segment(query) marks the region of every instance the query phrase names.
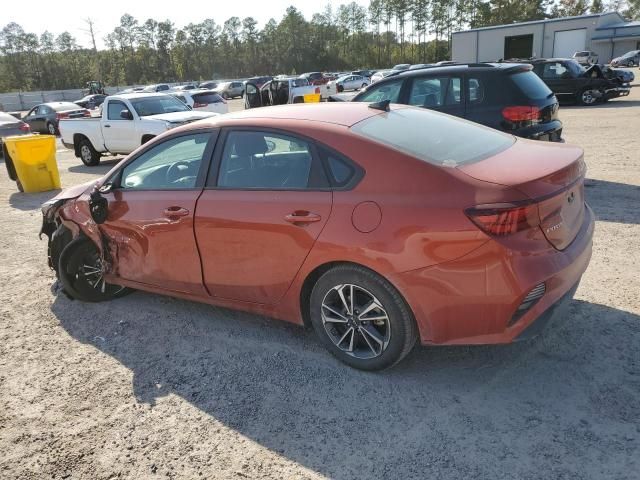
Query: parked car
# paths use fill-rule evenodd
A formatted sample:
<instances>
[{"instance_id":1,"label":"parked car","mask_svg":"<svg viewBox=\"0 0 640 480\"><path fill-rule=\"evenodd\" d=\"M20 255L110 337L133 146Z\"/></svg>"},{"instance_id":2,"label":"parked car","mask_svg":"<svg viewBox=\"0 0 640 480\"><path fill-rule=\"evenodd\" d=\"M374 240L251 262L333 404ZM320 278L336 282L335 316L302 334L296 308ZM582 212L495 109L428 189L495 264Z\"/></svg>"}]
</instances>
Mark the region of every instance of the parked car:
<instances>
[{"instance_id":1,"label":"parked car","mask_svg":"<svg viewBox=\"0 0 640 480\"><path fill-rule=\"evenodd\" d=\"M366 77L359 75L347 75L338 78L330 83L334 84L337 92L341 92L347 90L358 90L367 87L372 81Z\"/></svg>"},{"instance_id":2,"label":"parked car","mask_svg":"<svg viewBox=\"0 0 640 480\"><path fill-rule=\"evenodd\" d=\"M49 261L67 295L82 301L106 301L123 295L133 288L252 312L314 327L321 343L340 360L357 369L377 370L393 366L409 353L417 341L424 345L507 343L535 336L549 320L563 318L591 257L594 215L584 198L585 161L580 147L527 141L460 119L420 108L350 103L286 106L220 116L154 139L97 181L68 189L44 204L42 232L49 237Z\"/></svg>"},{"instance_id":3,"label":"parked car","mask_svg":"<svg viewBox=\"0 0 640 480\"><path fill-rule=\"evenodd\" d=\"M2 156L2 151L3 137L22 135L31 133L30 126L26 123L5 112L0 112L0 156Z\"/></svg>"},{"instance_id":4,"label":"parked car","mask_svg":"<svg viewBox=\"0 0 640 480\"><path fill-rule=\"evenodd\" d=\"M266 83L274 79L270 76L259 76L257 77L253 77L244 82L245 84L248 82L252 83L260 88Z\"/></svg>"},{"instance_id":5,"label":"parked car","mask_svg":"<svg viewBox=\"0 0 640 480\"><path fill-rule=\"evenodd\" d=\"M170 92L168 93L178 99L193 109L193 110L214 112L220 114L224 114L228 112L228 106L226 101L218 94L212 90L188 90L190 91L174 92Z\"/></svg>"},{"instance_id":6,"label":"parked car","mask_svg":"<svg viewBox=\"0 0 640 480\"><path fill-rule=\"evenodd\" d=\"M166 84L158 84L154 85L150 85L146 87L145 87L140 91L147 92L162 92L170 90L170 86Z\"/></svg>"},{"instance_id":7,"label":"parked car","mask_svg":"<svg viewBox=\"0 0 640 480\"><path fill-rule=\"evenodd\" d=\"M580 51L573 54L573 59L579 63L585 65L589 65L598 63L598 54L589 50L584 51Z\"/></svg>"},{"instance_id":8,"label":"parked car","mask_svg":"<svg viewBox=\"0 0 640 480\"><path fill-rule=\"evenodd\" d=\"M409 69L411 65L412 64L397 64L391 69L395 71L400 71Z\"/></svg>"},{"instance_id":9,"label":"parked car","mask_svg":"<svg viewBox=\"0 0 640 480\"><path fill-rule=\"evenodd\" d=\"M218 86L213 89L216 93L220 94L224 99L230 99L243 96L245 91L244 84L238 81L234 81L232 82L227 82L219 83Z\"/></svg>"},{"instance_id":10,"label":"parked car","mask_svg":"<svg viewBox=\"0 0 640 480\"><path fill-rule=\"evenodd\" d=\"M610 65L612 67L631 67L640 65L640 50L634 50L628 52L621 56L615 58L611 60Z\"/></svg>"},{"instance_id":11,"label":"parked car","mask_svg":"<svg viewBox=\"0 0 640 480\"><path fill-rule=\"evenodd\" d=\"M184 91L197 89L200 88L193 84L185 84L187 85L183 85L177 86L172 88L171 91Z\"/></svg>"},{"instance_id":12,"label":"parked car","mask_svg":"<svg viewBox=\"0 0 640 480\"><path fill-rule=\"evenodd\" d=\"M321 89L326 86L315 86L309 84L306 78L294 77L284 78L280 77L266 83L260 88L256 85L250 82L246 82L245 109L255 108L274 105L282 105L292 103L304 103L311 95L315 101L320 101Z\"/></svg>"},{"instance_id":13,"label":"parked car","mask_svg":"<svg viewBox=\"0 0 640 480\"><path fill-rule=\"evenodd\" d=\"M525 138L549 141L561 141L562 123L558 117L558 101L552 92L532 71L532 65L487 63L470 65L463 64L397 72L374 84L353 98L354 102L378 102L388 100L392 102L422 107L460 117Z\"/></svg>"},{"instance_id":14,"label":"parked car","mask_svg":"<svg viewBox=\"0 0 640 480\"><path fill-rule=\"evenodd\" d=\"M128 88L116 93L118 95L122 94L131 93L141 92L145 90L145 87L130 87L132 88Z\"/></svg>"},{"instance_id":15,"label":"parked car","mask_svg":"<svg viewBox=\"0 0 640 480\"><path fill-rule=\"evenodd\" d=\"M393 70L378 70L377 72L372 75L370 83L374 83L384 78L393 72Z\"/></svg>"},{"instance_id":16,"label":"parked car","mask_svg":"<svg viewBox=\"0 0 640 480\"><path fill-rule=\"evenodd\" d=\"M574 59L536 59L529 62L534 66L534 71L549 87L558 97L560 101L575 101L581 105L591 105L617 97L629 95L631 86L615 78L606 78L596 64L586 69Z\"/></svg>"},{"instance_id":17,"label":"parked car","mask_svg":"<svg viewBox=\"0 0 640 480\"><path fill-rule=\"evenodd\" d=\"M299 76L299 78L303 78L307 80L310 85L322 85L326 84L329 80L322 72L310 72L308 73L304 73Z\"/></svg>"},{"instance_id":18,"label":"parked car","mask_svg":"<svg viewBox=\"0 0 640 480\"><path fill-rule=\"evenodd\" d=\"M58 135L59 121L63 119L91 117L91 112L85 108L80 107L76 104L71 102L48 102L36 106L31 109L23 119L30 127L33 132L44 133L54 135Z\"/></svg>"},{"instance_id":19,"label":"parked car","mask_svg":"<svg viewBox=\"0 0 640 480\"><path fill-rule=\"evenodd\" d=\"M152 93L136 93L108 96L102 107L101 117L83 120L61 120L60 125L62 143L68 148L73 149L76 156L87 166L94 166L99 164L102 155L106 153L117 154L128 154L159 134L176 127L214 115L216 113L194 111L172 95Z\"/></svg>"},{"instance_id":20,"label":"parked car","mask_svg":"<svg viewBox=\"0 0 640 480\"><path fill-rule=\"evenodd\" d=\"M203 89L214 89L218 86L219 82L211 81L204 81L206 82L201 82L198 86L198 88Z\"/></svg>"},{"instance_id":21,"label":"parked car","mask_svg":"<svg viewBox=\"0 0 640 480\"><path fill-rule=\"evenodd\" d=\"M81 107L92 110L99 107L104 101L107 95L101 94L96 94L92 95L88 95L79 100L72 102Z\"/></svg>"},{"instance_id":22,"label":"parked car","mask_svg":"<svg viewBox=\"0 0 640 480\"><path fill-rule=\"evenodd\" d=\"M375 70L357 70L350 73L353 75L357 75L365 77L369 79L371 79L372 76L375 72Z\"/></svg>"}]
</instances>

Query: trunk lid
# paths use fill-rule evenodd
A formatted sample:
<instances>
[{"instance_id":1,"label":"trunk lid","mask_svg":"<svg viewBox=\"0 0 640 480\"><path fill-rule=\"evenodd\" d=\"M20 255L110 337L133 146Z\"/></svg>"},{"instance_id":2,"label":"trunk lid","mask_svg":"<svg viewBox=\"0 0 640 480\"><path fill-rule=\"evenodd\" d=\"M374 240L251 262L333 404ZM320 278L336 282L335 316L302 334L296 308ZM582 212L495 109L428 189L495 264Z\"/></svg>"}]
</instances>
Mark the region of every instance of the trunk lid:
<instances>
[{"instance_id":1,"label":"trunk lid","mask_svg":"<svg viewBox=\"0 0 640 480\"><path fill-rule=\"evenodd\" d=\"M490 158L477 162L457 167L460 171L477 180L514 188L531 199L538 206L539 225L546 238L555 248L562 250L571 243L579 231L584 218L584 177L587 169L583 159L583 151L578 147L518 139L512 147Z\"/></svg>"}]
</instances>

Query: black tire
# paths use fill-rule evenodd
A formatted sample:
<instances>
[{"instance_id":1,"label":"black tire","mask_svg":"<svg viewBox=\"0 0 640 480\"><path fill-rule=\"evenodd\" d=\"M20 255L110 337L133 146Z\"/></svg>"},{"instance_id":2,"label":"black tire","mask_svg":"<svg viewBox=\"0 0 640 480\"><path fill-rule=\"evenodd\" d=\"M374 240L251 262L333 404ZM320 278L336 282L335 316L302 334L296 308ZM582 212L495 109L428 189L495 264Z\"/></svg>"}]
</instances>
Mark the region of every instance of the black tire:
<instances>
[{"instance_id":1,"label":"black tire","mask_svg":"<svg viewBox=\"0 0 640 480\"><path fill-rule=\"evenodd\" d=\"M67 244L60 255L57 274L66 293L75 299L88 302L99 302L114 299L130 293L131 289L117 285L107 284L102 280L102 275L93 271L100 268L101 262L98 250L94 243L85 237L79 237Z\"/></svg>"},{"instance_id":2,"label":"black tire","mask_svg":"<svg viewBox=\"0 0 640 480\"><path fill-rule=\"evenodd\" d=\"M51 122L47 122L46 127L47 133L51 135L58 135L58 130L56 126L52 123Z\"/></svg>"},{"instance_id":3,"label":"black tire","mask_svg":"<svg viewBox=\"0 0 640 480\"><path fill-rule=\"evenodd\" d=\"M363 267L352 265L339 265L329 270L320 277L313 288L310 300L310 320L323 345L341 361L354 368L371 371L380 370L391 367L399 362L411 351L417 340L417 330L413 314L400 294L389 282L375 273ZM358 309L359 304L366 305L378 305L366 313ZM340 298L340 290L344 290L342 300L332 304L333 299ZM348 309L348 305L353 297L350 316ZM372 320L367 320L372 313ZM347 308L340 308L346 304Z\"/></svg>"},{"instance_id":4,"label":"black tire","mask_svg":"<svg viewBox=\"0 0 640 480\"><path fill-rule=\"evenodd\" d=\"M229 97L227 93L225 92L222 93L222 98L226 100L230 98Z\"/></svg>"},{"instance_id":5,"label":"black tire","mask_svg":"<svg viewBox=\"0 0 640 480\"><path fill-rule=\"evenodd\" d=\"M342 85L338 85L336 88L337 92L340 93L344 91L344 87Z\"/></svg>"},{"instance_id":6,"label":"black tire","mask_svg":"<svg viewBox=\"0 0 640 480\"><path fill-rule=\"evenodd\" d=\"M96 151L91 143L86 137L80 140L78 146L78 150L79 156L82 162L87 166L97 166L100 162L101 155Z\"/></svg>"},{"instance_id":7,"label":"black tire","mask_svg":"<svg viewBox=\"0 0 640 480\"><path fill-rule=\"evenodd\" d=\"M598 97L593 96L593 92L597 89L588 88L584 88L578 93L577 98L577 104L584 106L590 106L594 105L598 103Z\"/></svg>"},{"instance_id":8,"label":"black tire","mask_svg":"<svg viewBox=\"0 0 640 480\"><path fill-rule=\"evenodd\" d=\"M367 86L366 82L365 84L364 82L361 87L361 89L365 89Z\"/></svg>"}]
</instances>

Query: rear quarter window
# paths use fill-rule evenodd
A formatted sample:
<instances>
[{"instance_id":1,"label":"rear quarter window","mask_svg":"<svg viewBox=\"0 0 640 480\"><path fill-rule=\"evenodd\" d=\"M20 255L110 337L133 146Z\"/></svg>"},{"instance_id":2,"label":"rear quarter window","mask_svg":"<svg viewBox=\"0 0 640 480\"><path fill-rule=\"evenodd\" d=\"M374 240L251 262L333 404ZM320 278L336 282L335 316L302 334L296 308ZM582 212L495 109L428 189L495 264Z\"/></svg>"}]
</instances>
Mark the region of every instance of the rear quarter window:
<instances>
[{"instance_id":1,"label":"rear quarter window","mask_svg":"<svg viewBox=\"0 0 640 480\"><path fill-rule=\"evenodd\" d=\"M525 72L521 72L510 75L512 81L520 92L530 99L537 100L548 98L552 93L548 86L534 73L530 70Z\"/></svg>"},{"instance_id":2,"label":"rear quarter window","mask_svg":"<svg viewBox=\"0 0 640 480\"><path fill-rule=\"evenodd\" d=\"M398 108L387 113L370 117L352 126L351 130L355 133L429 163L439 166L454 167L479 161L509 148L515 141L514 137L478 124L440 113L420 108Z\"/></svg>"}]
</instances>

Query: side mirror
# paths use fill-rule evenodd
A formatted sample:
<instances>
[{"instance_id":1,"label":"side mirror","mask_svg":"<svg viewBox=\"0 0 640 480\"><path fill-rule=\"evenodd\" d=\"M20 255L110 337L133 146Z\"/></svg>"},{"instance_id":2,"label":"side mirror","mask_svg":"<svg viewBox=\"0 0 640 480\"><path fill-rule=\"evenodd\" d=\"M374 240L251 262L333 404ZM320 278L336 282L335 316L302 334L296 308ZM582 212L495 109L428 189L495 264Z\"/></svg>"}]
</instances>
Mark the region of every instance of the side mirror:
<instances>
[{"instance_id":1,"label":"side mirror","mask_svg":"<svg viewBox=\"0 0 640 480\"><path fill-rule=\"evenodd\" d=\"M121 118L127 120L133 120L133 116L131 112L127 109L123 109L122 111L121 109L120 116Z\"/></svg>"}]
</instances>

